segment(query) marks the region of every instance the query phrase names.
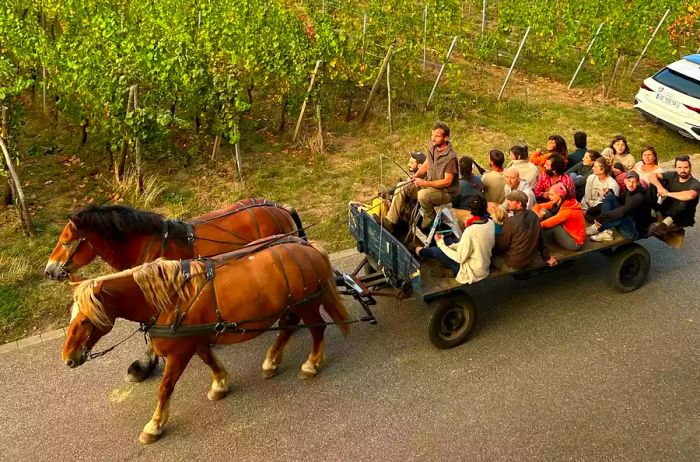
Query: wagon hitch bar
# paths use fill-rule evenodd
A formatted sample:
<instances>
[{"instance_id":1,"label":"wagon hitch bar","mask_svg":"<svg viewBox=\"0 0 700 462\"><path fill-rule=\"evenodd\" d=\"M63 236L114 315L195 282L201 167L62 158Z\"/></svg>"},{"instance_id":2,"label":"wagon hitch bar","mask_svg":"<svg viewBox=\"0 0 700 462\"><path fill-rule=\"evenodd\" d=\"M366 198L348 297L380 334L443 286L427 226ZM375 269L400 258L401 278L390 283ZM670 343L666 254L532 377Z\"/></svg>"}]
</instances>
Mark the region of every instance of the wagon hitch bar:
<instances>
[{"instance_id":1,"label":"wagon hitch bar","mask_svg":"<svg viewBox=\"0 0 700 462\"><path fill-rule=\"evenodd\" d=\"M337 286L341 295L348 295L353 297L358 302L365 312L367 316L363 316L359 319L364 322L368 322L374 326L378 323L369 306L376 305L376 301L367 288L365 287L351 276L340 272L334 269L336 286Z\"/></svg>"}]
</instances>

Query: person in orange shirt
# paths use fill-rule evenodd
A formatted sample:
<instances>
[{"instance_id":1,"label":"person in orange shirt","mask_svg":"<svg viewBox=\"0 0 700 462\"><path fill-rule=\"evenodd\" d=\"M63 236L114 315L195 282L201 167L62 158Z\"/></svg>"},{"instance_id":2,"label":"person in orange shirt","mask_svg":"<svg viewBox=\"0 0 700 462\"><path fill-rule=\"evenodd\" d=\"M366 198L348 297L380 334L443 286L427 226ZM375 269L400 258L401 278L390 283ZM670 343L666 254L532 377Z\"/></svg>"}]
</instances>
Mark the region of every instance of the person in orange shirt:
<instances>
[{"instance_id":1,"label":"person in orange shirt","mask_svg":"<svg viewBox=\"0 0 700 462\"><path fill-rule=\"evenodd\" d=\"M567 188L561 183L555 183L549 190L549 202L538 204L533 207L533 211L537 214L541 221L542 234L546 244L553 241L564 248L570 250L579 250L586 240L586 231L584 214L579 203L573 198L567 198Z\"/></svg>"},{"instance_id":2,"label":"person in orange shirt","mask_svg":"<svg viewBox=\"0 0 700 462\"><path fill-rule=\"evenodd\" d=\"M544 153L541 149L537 149L530 158L531 163L539 167L540 175L544 173L544 165L547 159L554 155L559 155L566 161L568 157L568 153L567 144L563 137L556 135L551 135L548 139L546 150Z\"/></svg>"}]
</instances>

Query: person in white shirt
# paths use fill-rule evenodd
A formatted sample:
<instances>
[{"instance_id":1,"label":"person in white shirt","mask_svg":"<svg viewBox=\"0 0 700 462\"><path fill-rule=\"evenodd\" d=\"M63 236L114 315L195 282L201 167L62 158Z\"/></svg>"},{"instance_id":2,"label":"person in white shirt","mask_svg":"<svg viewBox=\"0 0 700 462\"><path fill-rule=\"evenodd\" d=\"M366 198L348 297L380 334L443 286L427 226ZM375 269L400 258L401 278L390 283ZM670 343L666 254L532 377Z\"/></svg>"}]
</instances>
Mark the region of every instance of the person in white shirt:
<instances>
[{"instance_id":1,"label":"person in white shirt","mask_svg":"<svg viewBox=\"0 0 700 462\"><path fill-rule=\"evenodd\" d=\"M618 183L610 175L611 171L611 167L602 157L594 161L592 174L588 176L583 199L581 201L582 208L585 212L585 218L588 223L593 223L598 215L600 215L604 196L608 191L612 191L615 196L619 196L620 190Z\"/></svg>"},{"instance_id":2,"label":"person in white shirt","mask_svg":"<svg viewBox=\"0 0 700 462\"><path fill-rule=\"evenodd\" d=\"M467 212L469 216L466 222L466 227L458 243L447 245L440 233L435 236L437 247L416 247L416 254L421 258L436 258L452 270L451 275L455 276L457 282L464 284L469 284L479 281L488 277L492 251L495 244L495 226L492 220L488 217L486 199L480 195L474 195L468 205Z\"/></svg>"}]
</instances>

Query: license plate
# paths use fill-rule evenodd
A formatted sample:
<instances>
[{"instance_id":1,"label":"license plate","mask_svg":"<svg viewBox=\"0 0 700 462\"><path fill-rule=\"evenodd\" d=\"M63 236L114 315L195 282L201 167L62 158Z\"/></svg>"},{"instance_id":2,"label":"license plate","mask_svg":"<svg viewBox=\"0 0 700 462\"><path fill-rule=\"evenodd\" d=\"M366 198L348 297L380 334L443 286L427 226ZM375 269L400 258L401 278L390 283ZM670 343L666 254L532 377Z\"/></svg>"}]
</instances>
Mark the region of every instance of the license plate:
<instances>
[{"instance_id":1,"label":"license plate","mask_svg":"<svg viewBox=\"0 0 700 462\"><path fill-rule=\"evenodd\" d=\"M670 95L663 93L657 93L656 95L656 99L662 102L675 108L679 108L680 107L680 103L679 103L673 99Z\"/></svg>"}]
</instances>

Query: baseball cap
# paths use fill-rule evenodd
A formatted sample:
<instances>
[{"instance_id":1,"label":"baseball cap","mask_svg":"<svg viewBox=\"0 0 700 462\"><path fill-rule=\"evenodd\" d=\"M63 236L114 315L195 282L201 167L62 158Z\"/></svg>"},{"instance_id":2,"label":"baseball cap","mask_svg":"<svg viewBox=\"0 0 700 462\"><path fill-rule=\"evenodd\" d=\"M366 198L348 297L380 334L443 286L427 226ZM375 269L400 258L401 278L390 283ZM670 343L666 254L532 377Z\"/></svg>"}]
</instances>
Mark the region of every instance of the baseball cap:
<instances>
[{"instance_id":1,"label":"baseball cap","mask_svg":"<svg viewBox=\"0 0 700 462\"><path fill-rule=\"evenodd\" d=\"M527 207L528 199L527 195L522 191L518 190L513 190L507 195L507 199L520 202L522 204L523 208Z\"/></svg>"},{"instance_id":2,"label":"baseball cap","mask_svg":"<svg viewBox=\"0 0 700 462\"><path fill-rule=\"evenodd\" d=\"M638 172L634 171L630 171L626 173L626 178L633 178L637 179L638 182L640 179Z\"/></svg>"},{"instance_id":3,"label":"baseball cap","mask_svg":"<svg viewBox=\"0 0 700 462\"><path fill-rule=\"evenodd\" d=\"M421 164L425 162L426 160L426 155L421 152L417 151L415 152L411 152L410 155L411 157Z\"/></svg>"}]
</instances>

